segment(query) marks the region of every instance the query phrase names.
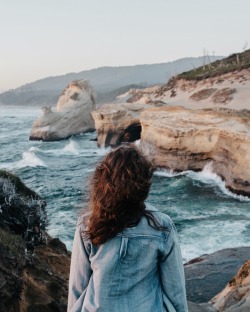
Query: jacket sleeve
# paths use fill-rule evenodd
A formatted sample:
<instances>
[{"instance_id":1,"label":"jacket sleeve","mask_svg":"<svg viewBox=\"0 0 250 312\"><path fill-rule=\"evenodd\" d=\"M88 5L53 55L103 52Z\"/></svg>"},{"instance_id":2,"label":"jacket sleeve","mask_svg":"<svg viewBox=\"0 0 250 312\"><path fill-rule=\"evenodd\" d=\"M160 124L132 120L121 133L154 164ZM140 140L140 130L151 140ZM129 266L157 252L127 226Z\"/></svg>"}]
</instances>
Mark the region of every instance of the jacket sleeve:
<instances>
[{"instance_id":1,"label":"jacket sleeve","mask_svg":"<svg viewBox=\"0 0 250 312\"><path fill-rule=\"evenodd\" d=\"M71 259L70 271L69 284L68 301L68 305L67 312L74 311L81 311L81 307L82 307L87 288L92 272L90 264L89 257L81 236L79 223L76 228L73 244Z\"/></svg>"},{"instance_id":2,"label":"jacket sleeve","mask_svg":"<svg viewBox=\"0 0 250 312\"><path fill-rule=\"evenodd\" d=\"M160 273L162 286L163 300L166 310L170 312L188 312L187 302L186 298L185 279L181 253L176 230L174 224L165 243L165 252L164 256L161 260L160 265Z\"/></svg>"}]
</instances>

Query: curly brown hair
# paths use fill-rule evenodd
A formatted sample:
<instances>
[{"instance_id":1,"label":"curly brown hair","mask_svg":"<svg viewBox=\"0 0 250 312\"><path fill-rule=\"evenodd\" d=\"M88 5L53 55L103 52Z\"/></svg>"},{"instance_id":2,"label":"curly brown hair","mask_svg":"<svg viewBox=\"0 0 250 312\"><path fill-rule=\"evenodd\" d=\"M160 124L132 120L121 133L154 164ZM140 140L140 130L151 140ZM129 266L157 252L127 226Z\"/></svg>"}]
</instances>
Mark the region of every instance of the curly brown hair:
<instances>
[{"instance_id":1,"label":"curly brown hair","mask_svg":"<svg viewBox=\"0 0 250 312\"><path fill-rule=\"evenodd\" d=\"M89 208L91 213L88 218L87 227L85 234L96 246L104 243L115 236L124 229L128 227L136 226L143 215L147 215L155 223L150 214L146 212L144 202L148 195L151 184L151 179L154 169L153 165L139 150L135 145L130 144L128 145L123 145L119 147L107 154L103 161L98 164L91 179L90 186L90 193Z\"/></svg>"}]
</instances>

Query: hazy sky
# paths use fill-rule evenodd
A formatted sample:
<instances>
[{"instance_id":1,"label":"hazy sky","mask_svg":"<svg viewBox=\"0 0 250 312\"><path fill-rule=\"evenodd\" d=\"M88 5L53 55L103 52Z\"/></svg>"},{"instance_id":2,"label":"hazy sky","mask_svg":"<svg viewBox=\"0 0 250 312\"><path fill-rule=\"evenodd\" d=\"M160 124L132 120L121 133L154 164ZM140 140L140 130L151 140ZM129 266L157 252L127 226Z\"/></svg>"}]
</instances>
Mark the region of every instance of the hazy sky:
<instances>
[{"instance_id":1,"label":"hazy sky","mask_svg":"<svg viewBox=\"0 0 250 312\"><path fill-rule=\"evenodd\" d=\"M205 48L211 54L227 56L235 52L241 52L246 42L250 49L250 0L113 0L0 0L0 91L17 87L21 85L41 78L105 66L113 66L158 63L166 62L189 56L201 56Z\"/></svg>"}]
</instances>

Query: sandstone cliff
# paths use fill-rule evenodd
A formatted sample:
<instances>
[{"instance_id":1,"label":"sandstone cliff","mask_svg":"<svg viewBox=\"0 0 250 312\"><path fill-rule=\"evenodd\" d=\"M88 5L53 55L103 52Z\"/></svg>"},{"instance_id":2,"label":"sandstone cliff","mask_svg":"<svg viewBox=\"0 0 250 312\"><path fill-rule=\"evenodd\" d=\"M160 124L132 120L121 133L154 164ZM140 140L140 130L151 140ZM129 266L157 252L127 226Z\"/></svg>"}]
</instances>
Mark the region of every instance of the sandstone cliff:
<instances>
[{"instance_id":1,"label":"sandstone cliff","mask_svg":"<svg viewBox=\"0 0 250 312\"><path fill-rule=\"evenodd\" d=\"M147 103L138 103L134 104L126 103L118 105L114 104L107 104L102 106L97 110L92 113L95 123L95 127L97 132L98 138L98 146L103 147L111 145L118 145L124 142L132 142L140 139L141 127L139 114L146 109L156 106L161 106L161 102L151 103L153 102Z\"/></svg>"},{"instance_id":2,"label":"sandstone cliff","mask_svg":"<svg viewBox=\"0 0 250 312\"><path fill-rule=\"evenodd\" d=\"M211 163L212 169L225 180L227 187L238 193L250 195L250 160L249 156L250 146L250 69L248 68L197 81L174 78L170 79L167 84L160 87L153 87L141 90L133 89L117 98L116 104L112 104L102 107L93 114L98 137L98 146L117 145L124 141L130 142L141 139L141 147L153 157L157 166L177 171L189 170L201 170L206 164Z\"/></svg>"},{"instance_id":3,"label":"sandstone cliff","mask_svg":"<svg viewBox=\"0 0 250 312\"><path fill-rule=\"evenodd\" d=\"M227 187L237 193L246 194L250 194L250 160L249 156L250 150L250 111L237 111L225 109L190 110L182 107L152 107L156 104L126 104L117 105L113 104L102 107L93 114L98 135L98 146L117 145L124 141L133 141L141 139L140 144L143 150L152 157L158 167L168 168L175 171L194 170L202 170L206 164L211 163L213 171L224 179Z\"/></svg>"},{"instance_id":4,"label":"sandstone cliff","mask_svg":"<svg viewBox=\"0 0 250 312\"><path fill-rule=\"evenodd\" d=\"M94 122L91 113L95 108L95 94L88 81L84 80L79 81L74 81L65 88L58 101L55 112L49 107L43 107L43 115L33 123L32 129L29 140L38 140L51 141L65 139L73 135L95 130L94 129Z\"/></svg>"},{"instance_id":5,"label":"sandstone cliff","mask_svg":"<svg viewBox=\"0 0 250 312\"><path fill-rule=\"evenodd\" d=\"M145 151L153 158L157 166L166 168L177 171L192 170L202 170L206 164L211 163L212 170L224 179L227 187L238 193L250 195L250 160L249 156L250 150L250 111L238 112L230 110L190 110L178 107L165 107L163 108L156 108L142 112L140 118L142 130L141 135L141 147Z\"/></svg>"}]
</instances>

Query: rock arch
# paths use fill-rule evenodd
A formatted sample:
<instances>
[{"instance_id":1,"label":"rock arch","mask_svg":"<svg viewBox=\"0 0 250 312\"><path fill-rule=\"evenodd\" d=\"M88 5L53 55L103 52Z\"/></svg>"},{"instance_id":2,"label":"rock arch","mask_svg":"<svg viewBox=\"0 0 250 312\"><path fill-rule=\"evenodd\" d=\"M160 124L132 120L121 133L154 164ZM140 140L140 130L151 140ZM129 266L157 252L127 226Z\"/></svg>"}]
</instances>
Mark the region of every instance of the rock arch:
<instances>
[{"instance_id":1,"label":"rock arch","mask_svg":"<svg viewBox=\"0 0 250 312\"><path fill-rule=\"evenodd\" d=\"M124 142L133 142L140 139L141 137L141 124L139 123L134 123L127 127L121 135L119 139L118 145Z\"/></svg>"}]
</instances>

